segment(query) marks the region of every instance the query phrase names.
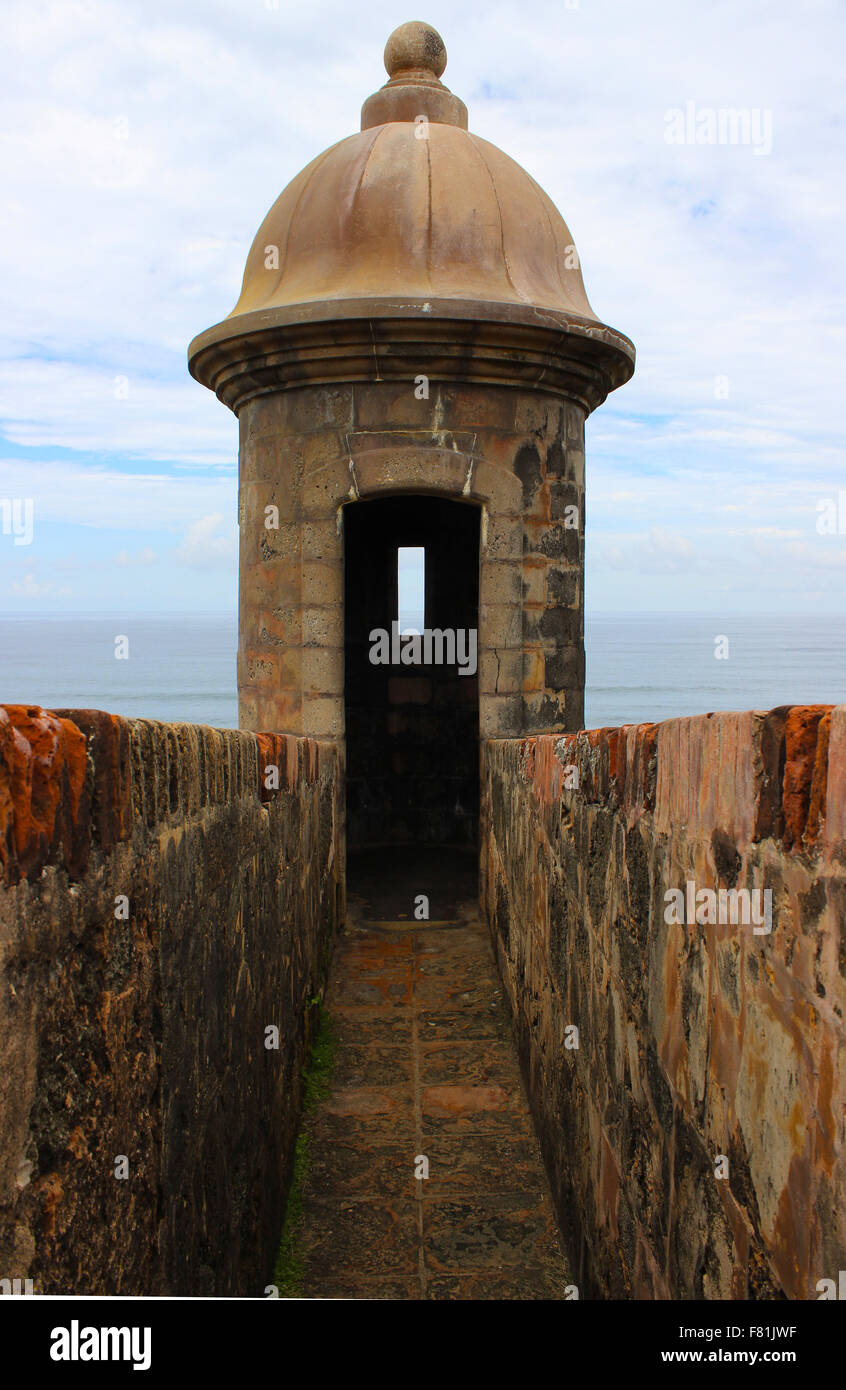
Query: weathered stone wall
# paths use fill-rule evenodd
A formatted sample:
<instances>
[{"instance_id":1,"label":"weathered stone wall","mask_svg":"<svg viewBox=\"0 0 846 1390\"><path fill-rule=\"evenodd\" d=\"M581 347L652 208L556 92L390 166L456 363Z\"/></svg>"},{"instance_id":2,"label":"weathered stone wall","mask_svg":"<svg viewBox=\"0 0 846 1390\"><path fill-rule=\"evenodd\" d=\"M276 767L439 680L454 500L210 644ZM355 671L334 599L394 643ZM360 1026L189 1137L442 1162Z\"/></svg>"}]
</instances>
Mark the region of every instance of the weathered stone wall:
<instances>
[{"instance_id":1,"label":"weathered stone wall","mask_svg":"<svg viewBox=\"0 0 846 1390\"><path fill-rule=\"evenodd\" d=\"M479 608L479 713L483 736L579 729L583 722L584 405L553 391L465 383L434 383L427 399L415 396L415 371L409 367L407 380L311 386L255 396L240 408L240 463L239 720L242 728L273 728L335 739L344 735L343 509L348 503L398 493L430 493L476 503L482 508Z\"/></svg>"},{"instance_id":2,"label":"weathered stone wall","mask_svg":"<svg viewBox=\"0 0 846 1390\"><path fill-rule=\"evenodd\" d=\"M482 894L514 1015L533 1109L583 1297L692 1298L817 1298L817 1281L846 1268L846 1029L846 705L715 715L639 727L483 744ZM772 891L772 931L756 933L751 925L702 922L667 925L665 893L690 881L698 890L740 887Z\"/></svg>"},{"instance_id":3,"label":"weathered stone wall","mask_svg":"<svg viewBox=\"0 0 846 1390\"><path fill-rule=\"evenodd\" d=\"M271 1274L299 1105L299 1080L310 1000L321 987L342 905L343 854L337 748L310 740L126 720L99 713L0 708L0 1278L31 1278L38 1293L260 1294ZM279 790L264 787L267 766L279 768ZM279 1028L278 1051L265 1046L271 1024ZM119 1155L128 1158L128 1178L114 1176Z\"/></svg>"}]
</instances>

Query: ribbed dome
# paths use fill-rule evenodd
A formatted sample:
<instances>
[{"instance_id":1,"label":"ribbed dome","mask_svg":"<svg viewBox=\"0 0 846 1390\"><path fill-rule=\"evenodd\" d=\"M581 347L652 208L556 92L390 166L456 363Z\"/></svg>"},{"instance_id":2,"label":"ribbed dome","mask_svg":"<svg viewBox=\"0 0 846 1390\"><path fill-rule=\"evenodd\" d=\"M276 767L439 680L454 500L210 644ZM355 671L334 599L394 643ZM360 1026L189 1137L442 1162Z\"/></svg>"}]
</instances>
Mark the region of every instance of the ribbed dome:
<instances>
[{"instance_id":1,"label":"ribbed dome","mask_svg":"<svg viewBox=\"0 0 846 1390\"><path fill-rule=\"evenodd\" d=\"M594 320L567 226L548 196L516 162L490 143L456 125L428 121L423 139L419 122L395 121L366 129L342 141L316 158L287 186L263 222L248 257L241 295L229 318L259 310L354 298L456 299L534 306Z\"/></svg>"},{"instance_id":2,"label":"ribbed dome","mask_svg":"<svg viewBox=\"0 0 846 1390\"><path fill-rule=\"evenodd\" d=\"M487 380L542 379L566 389L590 410L633 373L634 349L629 340L597 319L588 302L569 229L548 196L514 160L467 128L467 108L439 79L447 63L443 41L431 26L413 21L391 34L384 53L389 80L363 103L361 131L337 143L313 160L284 190L264 220L248 256L240 298L227 318L197 336L189 347L189 371L235 409L249 396L305 379L359 380L405 370L426 357L431 372L472 371Z\"/></svg>"}]
</instances>

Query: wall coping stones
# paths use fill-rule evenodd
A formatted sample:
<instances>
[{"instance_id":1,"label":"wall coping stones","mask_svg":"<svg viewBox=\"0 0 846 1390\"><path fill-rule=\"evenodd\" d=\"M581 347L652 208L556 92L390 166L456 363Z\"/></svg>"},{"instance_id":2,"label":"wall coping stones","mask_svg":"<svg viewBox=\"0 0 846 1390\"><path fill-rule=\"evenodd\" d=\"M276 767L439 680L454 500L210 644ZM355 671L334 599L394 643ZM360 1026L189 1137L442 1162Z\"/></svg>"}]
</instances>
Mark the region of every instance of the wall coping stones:
<instances>
[{"instance_id":1,"label":"wall coping stones","mask_svg":"<svg viewBox=\"0 0 846 1390\"><path fill-rule=\"evenodd\" d=\"M294 792L299 784L314 785L320 776L321 760L317 741L294 735L221 730L204 726L125 718L95 710L45 710L39 706L0 705L0 883L10 887L25 878L36 879L46 865L62 864L71 880L78 880L85 871L93 844L105 851L130 838L135 818L150 826L240 797L253 797L265 804L276 793L265 786L265 769L270 763L279 767L279 786ZM195 769L196 776L187 775L186 767Z\"/></svg>"},{"instance_id":2,"label":"wall coping stones","mask_svg":"<svg viewBox=\"0 0 846 1390\"><path fill-rule=\"evenodd\" d=\"M0 873L4 882L13 883L23 876L36 877L46 863L53 862L61 852L71 874L83 873L88 857L86 828L90 807L85 735L69 721L55 716L36 706L12 705L0 707Z\"/></svg>"},{"instance_id":3,"label":"wall coping stones","mask_svg":"<svg viewBox=\"0 0 846 1390\"><path fill-rule=\"evenodd\" d=\"M520 740L519 772L539 803L549 806L562 796L577 795L591 802L610 802L624 808L632 819L653 810L658 832L684 827L689 838L709 841L716 829L730 834L738 843L749 844L769 838L780 840L786 849L807 853L846 842L846 705L783 706L769 711L725 712L668 720L660 723L585 730L565 735L540 735ZM578 791L567 791L562 770L570 764L578 770Z\"/></svg>"}]
</instances>

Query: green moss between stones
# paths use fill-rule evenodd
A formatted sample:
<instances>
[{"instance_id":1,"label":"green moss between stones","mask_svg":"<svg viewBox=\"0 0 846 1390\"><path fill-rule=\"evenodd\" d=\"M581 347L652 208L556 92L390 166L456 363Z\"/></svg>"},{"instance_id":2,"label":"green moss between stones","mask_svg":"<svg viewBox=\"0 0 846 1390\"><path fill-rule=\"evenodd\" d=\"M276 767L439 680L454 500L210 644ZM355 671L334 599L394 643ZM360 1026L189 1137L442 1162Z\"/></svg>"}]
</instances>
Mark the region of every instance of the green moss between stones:
<instances>
[{"instance_id":1,"label":"green moss between stones","mask_svg":"<svg viewBox=\"0 0 846 1390\"><path fill-rule=\"evenodd\" d=\"M302 1246L303 1194L309 1166L309 1138L307 1117L329 1093L337 1043L336 1031L332 1020L319 998L308 1000L305 1021L307 1053L302 1075L303 1087L301 1120L295 1147L293 1169L287 1198L278 1254L273 1279L280 1298L295 1298L301 1296L304 1271L304 1257Z\"/></svg>"}]
</instances>

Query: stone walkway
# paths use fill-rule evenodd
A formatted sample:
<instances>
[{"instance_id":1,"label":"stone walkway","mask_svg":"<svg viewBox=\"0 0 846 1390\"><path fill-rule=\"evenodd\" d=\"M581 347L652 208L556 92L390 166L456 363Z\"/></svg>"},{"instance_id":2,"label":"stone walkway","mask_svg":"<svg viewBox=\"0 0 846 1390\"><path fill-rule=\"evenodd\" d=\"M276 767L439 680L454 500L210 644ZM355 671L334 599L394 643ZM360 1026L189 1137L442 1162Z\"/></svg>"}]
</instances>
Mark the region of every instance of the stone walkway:
<instances>
[{"instance_id":1,"label":"stone walkway","mask_svg":"<svg viewBox=\"0 0 846 1390\"><path fill-rule=\"evenodd\" d=\"M562 1299L571 1278L560 1250L548 1187L520 1077L514 1040L486 929L476 921L419 929L349 924L337 947L326 1004L339 1038L330 1096L307 1117L310 1160L304 1194L302 1234L305 1297L409 1299ZM414 1177L417 1156L428 1158L428 1179Z\"/></svg>"}]
</instances>

